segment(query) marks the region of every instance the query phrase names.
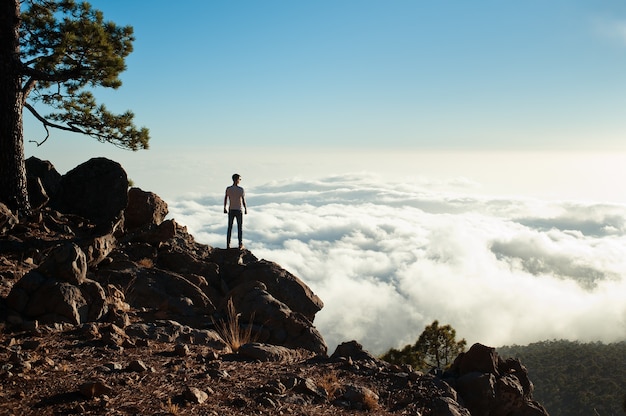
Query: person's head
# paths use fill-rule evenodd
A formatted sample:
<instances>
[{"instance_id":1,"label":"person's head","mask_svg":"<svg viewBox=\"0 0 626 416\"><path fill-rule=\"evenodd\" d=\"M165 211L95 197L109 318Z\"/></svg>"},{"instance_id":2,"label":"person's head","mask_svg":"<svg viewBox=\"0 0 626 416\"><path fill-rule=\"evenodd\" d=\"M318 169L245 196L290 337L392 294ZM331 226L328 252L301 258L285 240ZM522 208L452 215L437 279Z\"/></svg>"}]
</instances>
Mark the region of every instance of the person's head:
<instances>
[{"instance_id":1,"label":"person's head","mask_svg":"<svg viewBox=\"0 0 626 416\"><path fill-rule=\"evenodd\" d=\"M238 174L236 173L232 175L232 179L234 183L235 183L241 180L241 176Z\"/></svg>"}]
</instances>

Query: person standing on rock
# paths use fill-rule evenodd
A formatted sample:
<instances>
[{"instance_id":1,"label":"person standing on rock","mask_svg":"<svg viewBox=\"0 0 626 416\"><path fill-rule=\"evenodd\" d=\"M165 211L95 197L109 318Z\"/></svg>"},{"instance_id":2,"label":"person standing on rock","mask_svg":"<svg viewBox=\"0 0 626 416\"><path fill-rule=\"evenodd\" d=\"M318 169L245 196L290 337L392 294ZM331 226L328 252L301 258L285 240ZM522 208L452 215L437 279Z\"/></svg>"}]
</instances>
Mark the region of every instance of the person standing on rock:
<instances>
[{"instance_id":1,"label":"person standing on rock","mask_svg":"<svg viewBox=\"0 0 626 416\"><path fill-rule=\"evenodd\" d=\"M243 206L243 213L247 214L247 207L245 199L245 191L239 184L242 178L239 174L232 174L233 185L226 188L224 200L224 213L228 213L227 244L227 248L230 248L231 236L233 223L236 218L237 222L239 250L244 248L242 241L242 231L243 221L242 208Z\"/></svg>"}]
</instances>

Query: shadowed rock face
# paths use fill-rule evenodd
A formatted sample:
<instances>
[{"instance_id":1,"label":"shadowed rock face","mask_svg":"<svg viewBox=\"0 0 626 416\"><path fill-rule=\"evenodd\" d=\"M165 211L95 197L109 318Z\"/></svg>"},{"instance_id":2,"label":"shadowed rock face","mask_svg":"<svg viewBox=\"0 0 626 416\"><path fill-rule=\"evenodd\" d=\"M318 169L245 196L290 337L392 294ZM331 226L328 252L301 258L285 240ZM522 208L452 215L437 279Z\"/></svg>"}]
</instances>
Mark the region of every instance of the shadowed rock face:
<instances>
[{"instance_id":1,"label":"shadowed rock face","mask_svg":"<svg viewBox=\"0 0 626 416\"><path fill-rule=\"evenodd\" d=\"M51 197L49 204L52 208L66 214L73 214L81 216L95 224L104 226L119 219L128 202L128 180L126 172L119 163L103 158L93 158L71 170L61 177L58 189Z\"/></svg>"},{"instance_id":2,"label":"shadowed rock face","mask_svg":"<svg viewBox=\"0 0 626 416\"><path fill-rule=\"evenodd\" d=\"M59 188L61 179L62 176L56 170L50 161L43 161L35 157L29 157L25 162L28 177L34 179L39 179L47 195L51 196L55 195Z\"/></svg>"},{"instance_id":3,"label":"shadowed rock face","mask_svg":"<svg viewBox=\"0 0 626 416\"><path fill-rule=\"evenodd\" d=\"M48 202L51 196L55 195L60 186L61 176L49 161L43 161L34 157L30 157L25 162L27 173L28 192L31 204L35 209L40 208Z\"/></svg>"},{"instance_id":4,"label":"shadowed rock face","mask_svg":"<svg viewBox=\"0 0 626 416\"><path fill-rule=\"evenodd\" d=\"M130 230L136 229L151 224L160 225L165 219L168 213L168 207L166 202L162 200L159 196L151 192L147 192L133 186L128 193L128 205L124 211L125 223L125 227Z\"/></svg>"},{"instance_id":5,"label":"shadowed rock face","mask_svg":"<svg viewBox=\"0 0 626 416\"><path fill-rule=\"evenodd\" d=\"M477 343L466 352L460 354L444 377L447 382L456 389L472 415L507 416L511 415L532 416L541 416L548 415L547 411L538 403L532 399L533 386L528 377L527 369L518 360L512 359L502 360L497 353L494 348Z\"/></svg>"}]
</instances>

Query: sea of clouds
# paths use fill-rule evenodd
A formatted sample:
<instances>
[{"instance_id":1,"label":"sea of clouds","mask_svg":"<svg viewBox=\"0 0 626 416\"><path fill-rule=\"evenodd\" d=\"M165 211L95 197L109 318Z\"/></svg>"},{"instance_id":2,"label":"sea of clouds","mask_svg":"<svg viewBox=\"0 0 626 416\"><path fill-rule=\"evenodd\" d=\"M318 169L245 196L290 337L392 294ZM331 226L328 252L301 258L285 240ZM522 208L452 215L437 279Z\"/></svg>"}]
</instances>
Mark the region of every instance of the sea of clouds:
<instances>
[{"instance_id":1,"label":"sea of clouds","mask_svg":"<svg viewBox=\"0 0 626 416\"><path fill-rule=\"evenodd\" d=\"M269 183L246 190L249 212L244 218L244 244L255 256L276 262L303 280L326 304L314 321L332 352L338 343L354 339L376 354L414 342L426 326L436 320L457 329L457 338L493 346L520 344L553 339L612 342L626 339L626 205L580 202L547 201L525 198L482 196L468 183L390 182L373 175L355 174ZM223 193L169 200L170 217L187 226L198 242L225 248L226 218L222 208Z\"/></svg>"}]
</instances>

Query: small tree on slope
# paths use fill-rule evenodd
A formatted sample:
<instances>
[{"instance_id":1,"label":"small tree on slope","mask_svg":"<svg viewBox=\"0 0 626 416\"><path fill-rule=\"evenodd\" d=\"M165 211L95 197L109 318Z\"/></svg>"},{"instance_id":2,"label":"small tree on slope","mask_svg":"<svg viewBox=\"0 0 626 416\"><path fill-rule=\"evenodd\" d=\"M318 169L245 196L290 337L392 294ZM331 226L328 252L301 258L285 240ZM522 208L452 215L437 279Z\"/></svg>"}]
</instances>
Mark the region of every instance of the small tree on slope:
<instances>
[{"instance_id":1,"label":"small tree on slope","mask_svg":"<svg viewBox=\"0 0 626 416\"><path fill-rule=\"evenodd\" d=\"M129 111L120 115L109 112L104 105L98 105L89 88L98 87L117 88L122 84L118 76L125 68L125 58L132 50L133 30L130 26L122 27L104 21L102 13L87 3L77 3L73 0L1 0L0 5L0 201L14 209L27 212L30 208L26 186L23 122L23 108L28 109L44 126L47 135L39 144L47 140L50 128L85 134L103 142L109 142L119 147L133 150L148 149L149 134L146 128L136 128L133 123L133 113ZM35 102L49 106L54 112L44 116L35 109Z\"/></svg>"},{"instance_id":2,"label":"small tree on slope","mask_svg":"<svg viewBox=\"0 0 626 416\"><path fill-rule=\"evenodd\" d=\"M444 369L450 366L458 355L465 350L466 344L465 338L456 342L456 332L450 325L440 326L436 319L431 325L427 326L419 337L415 344L411 345L407 345L401 350L391 349L380 357L384 360L396 364L409 364L417 369L426 370L434 368Z\"/></svg>"}]
</instances>

